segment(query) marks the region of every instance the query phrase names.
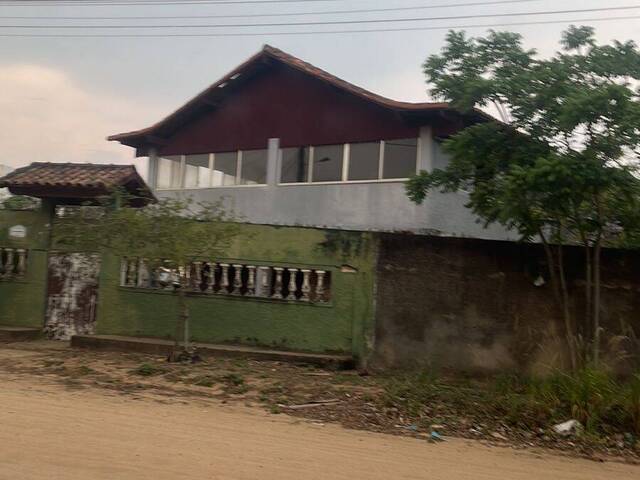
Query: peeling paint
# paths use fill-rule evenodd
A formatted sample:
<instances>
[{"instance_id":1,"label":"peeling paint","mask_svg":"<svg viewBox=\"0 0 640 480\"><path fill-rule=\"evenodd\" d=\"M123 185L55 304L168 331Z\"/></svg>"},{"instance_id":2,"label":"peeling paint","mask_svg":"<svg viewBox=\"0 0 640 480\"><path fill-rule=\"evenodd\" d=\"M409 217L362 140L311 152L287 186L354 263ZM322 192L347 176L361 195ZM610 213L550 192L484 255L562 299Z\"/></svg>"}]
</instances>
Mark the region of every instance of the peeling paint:
<instances>
[{"instance_id":1,"label":"peeling paint","mask_svg":"<svg viewBox=\"0 0 640 480\"><path fill-rule=\"evenodd\" d=\"M96 254L76 253L50 254L48 265L49 281L45 327L45 332L50 339L67 340L77 334L95 334L95 327L98 279L100 268L100 256Z\"/></svg>"}]
</instances>

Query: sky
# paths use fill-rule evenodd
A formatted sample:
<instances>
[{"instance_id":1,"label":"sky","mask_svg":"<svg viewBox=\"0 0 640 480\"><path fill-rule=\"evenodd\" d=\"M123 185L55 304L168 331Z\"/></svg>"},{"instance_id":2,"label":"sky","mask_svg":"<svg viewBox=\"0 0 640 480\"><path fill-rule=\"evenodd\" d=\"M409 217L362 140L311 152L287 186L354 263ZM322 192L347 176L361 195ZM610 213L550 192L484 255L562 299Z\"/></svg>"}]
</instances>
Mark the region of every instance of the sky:
<instances>
[{"instance_id":1,"label":"sky","mask_svg":"<svg viewBox=\"0 0 640 480\"><path fill-rule=\"evenodd\" d=\"M0 0L0 34L132 34L136 35L205 32L262 33L256 36L212 37L82 38L0 37L0 164L18 167L34 161L136 164L144 175L147 167L143 160L134 160L133 149L105 140L107 135L146 127L165 116L259 50L266 42L366 89L397 100L426 101L430 99L420 64L443 46L446 30L361 33L330 35L269 35L262 32L305 32L321 30L459 26L546 20L574 20L617 16L625 19L605 22L577 21L558 24L493 27L522 33L525 45L548 57L557 49L561 31L571 23L594 25L599 42L630 39L640 43L640 19L627 18L640 13L640 0L523 0L510 4L459 6L488 0L311 0L240 3L236 0L216 4L199 0L174 0L172 5L158 5L168 0L134 0L128 3L116 0L89 0L101 5L87 5L87 0L30 1ZM275 23L418 18L484 15L468 19L428 20L346 25L198 28L144 28L151 25ZM400 11L267 17L255 16L265 14L427 6L440 7ZM568 10L636 5L634 10L511 17L498 17L506 13ZM24 25L132 25L126 29L75 28L71 29L11 28ZM51 17L99 17L139 16L144 18L104 20L92 19L57 20ZM149 19L153 16L195 16L187 19ZM466 28L471 35L483 35L488 28ZM206 15L239 15L235 18L202 18ZM40 19L13 18L9 17L45 17Z\"/></svg>"}]
</instances>

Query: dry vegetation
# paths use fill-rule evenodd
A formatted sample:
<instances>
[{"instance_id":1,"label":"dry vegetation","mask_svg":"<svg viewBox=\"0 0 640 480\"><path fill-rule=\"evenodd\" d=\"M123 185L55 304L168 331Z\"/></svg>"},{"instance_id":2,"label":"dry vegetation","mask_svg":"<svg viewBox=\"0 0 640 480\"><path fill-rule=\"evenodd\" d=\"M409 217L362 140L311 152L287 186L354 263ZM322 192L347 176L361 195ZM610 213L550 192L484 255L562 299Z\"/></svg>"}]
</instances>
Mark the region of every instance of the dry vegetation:
<instances>
[{"instance_id":1,"label":"dry vegetation","mask_svg":"<svg viewBox=\"0 0 640 480\"><path fill-rule=\"evenodd\" d=\"M0 346L0 374L44 378L65 384L69 388L101 388L106 393L128 395L134 398L149 396L157 400L167 399L189 401L204 398L222 402L237 402L264 408L274 414L283 413L306 418L317 423L334 422L348 427L430 439L434 430L443 437L452 436L478 439L484 442L511 445L515 448L546 447L596 459L619 457L632 462L640 460L639 424L640 412L640 378L623 384L598 372L584 371L577 378L560 375L541 381L524 380L513 375L489 379L437 376L428 372L410 372L362 376L352 371L328 371L309 366L239 359L211 358L196 364L167 363L164 358L140 354L73 350L60 343L34 342ZM552 432L551 425L572 418L580 420L586 429L579 434L564 438Z\"/></svg>"}]
</instances>

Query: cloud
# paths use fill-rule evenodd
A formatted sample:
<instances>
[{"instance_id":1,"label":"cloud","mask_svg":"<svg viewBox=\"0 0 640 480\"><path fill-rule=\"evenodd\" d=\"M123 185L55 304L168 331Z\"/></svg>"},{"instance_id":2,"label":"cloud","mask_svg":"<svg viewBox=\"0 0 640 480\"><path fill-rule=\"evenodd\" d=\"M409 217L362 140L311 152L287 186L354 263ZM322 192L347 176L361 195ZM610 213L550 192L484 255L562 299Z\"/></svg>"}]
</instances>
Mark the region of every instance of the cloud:
<instances>
[{"instance_id":1,"label":"cloud","mask_svg":"<svg viewBox=\"0 0 640 480\"><path fill-rule=\"evenodd\" d=\"M38 65L26 64L9 65L0 65L0 157L0 163L14 167L26 165L34 161L57 162L122 163L130 164L135 162L142 174L147 167L143 160L134 161L132 149L113 142L107 142L105 138L110 134L146 126L161 116L159 107L141 104L135 100L93 91L77 82L63 71Z\"/></svg>"}]
</instances>

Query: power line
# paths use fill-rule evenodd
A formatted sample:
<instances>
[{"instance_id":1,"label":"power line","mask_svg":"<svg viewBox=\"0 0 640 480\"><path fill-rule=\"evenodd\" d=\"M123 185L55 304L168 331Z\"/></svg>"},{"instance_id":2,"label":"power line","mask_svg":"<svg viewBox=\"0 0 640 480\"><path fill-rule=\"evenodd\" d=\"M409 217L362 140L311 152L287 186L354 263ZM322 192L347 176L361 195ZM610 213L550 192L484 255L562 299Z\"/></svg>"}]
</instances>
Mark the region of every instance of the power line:
<instances>
[{"instance_id":1,"label":"power line","mask_svg":"<svg viewBox=\"0 0 640 480\"><path fill-rule=\"evenodd\" d=\"M538 25L563 24L571 23L631 20L640 19L640 15L600 17L591 18L516 22L504 22L485 24L477 24L438 26L408 27L402 28L364 29L287 32L222 32L200 33L182 33L170 34L164 33L150 34L66 34L8 33L0 33L0 37L45 38L142 38L187 37L254 37L277 36L317 35L338 34L383 33L413 31L425 31L459 29L504 27Z\"/></svg>"},{"instance_id":2,"label":"power line","mask_svg":"<svg viewBox=\"0 0 640 480\"><path fill-rule=\"evenodd\" d=\"M485 18L530 16L550 15L615 11L638 9L640 5L628 6L610 7L583 9L574 9L550 11L503 13L477 14L450 16L406 18L390 19L365 19L357 20L313 21L281 23L241 23L219 24L194 24L150 25L146 24L138 25L19 25L0 25L0 28L17 29L79 29L88 28L111 29L132 29L185 28L227 28L250 27L314 26L356 24L370 24L408 22L454 20Z\"/></svg>"},{"instance_id":3,"label":"power line","mask_svg":"<svg viewBox=\"0 0 640 480\"><path fill-rule=\"evenodd\" d=\"M16 7L35 6L116 6L167 5L199 5L197 4L211 5L220 4L218 5L267 4L290 3L313 3L340 2L346 0L236 0L191 0L179 1L171 0L165 1L151 0L149 1L135 0L125 2L116 0L114 1L107 1L103 0L95 1L80 0L76 1L65 1L51 0L47 1L37 0L21 0L10 2L2 2L2 6Z\"/></svg>"},{"instance_id":4,"label":"power line","mask_svg":"<svg viewBox=\"0 0 640 480\"><path fill-rule=\"evenodd\" d=\"M179 19L218 18L240 18L263 17L281 17L315 15L353 14L358 13L376 13L398 11L423 10L429 9L482 6L522 3L539 2L542 0L495 0L489 1L449 4L442 4L400 7L362 9L296 12L244 14L188 15L151 16L147 15L135 16L6 16L0 15L0 19L43 20L122 20L144 19L146 20Z\"/></svg>"}]
</instances>

